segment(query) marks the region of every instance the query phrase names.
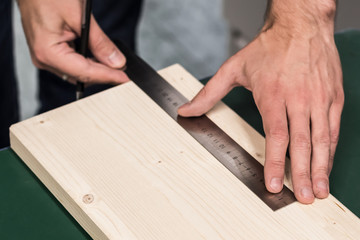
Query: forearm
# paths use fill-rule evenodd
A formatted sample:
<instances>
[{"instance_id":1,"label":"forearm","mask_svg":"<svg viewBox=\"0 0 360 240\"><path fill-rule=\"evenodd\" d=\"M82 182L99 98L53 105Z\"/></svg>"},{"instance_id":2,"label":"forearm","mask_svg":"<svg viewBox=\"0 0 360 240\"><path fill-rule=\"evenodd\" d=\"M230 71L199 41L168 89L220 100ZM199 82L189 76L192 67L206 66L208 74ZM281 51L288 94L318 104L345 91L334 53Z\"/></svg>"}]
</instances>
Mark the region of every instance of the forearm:
<instances>
[{"instance_id":1,"label":"forearm","mask_svg":"<svg viewBox=\"0 0 360 240\"><path fill-rule=\"evenodd\" d=\"M294 34L299 33L303 34L312 32L325 31L332 36L334 29L334 21L336 10L336 0L268 0L268 5L265 23L263 30L264 32L276 25Z\"/></svg>"}]
</instances>

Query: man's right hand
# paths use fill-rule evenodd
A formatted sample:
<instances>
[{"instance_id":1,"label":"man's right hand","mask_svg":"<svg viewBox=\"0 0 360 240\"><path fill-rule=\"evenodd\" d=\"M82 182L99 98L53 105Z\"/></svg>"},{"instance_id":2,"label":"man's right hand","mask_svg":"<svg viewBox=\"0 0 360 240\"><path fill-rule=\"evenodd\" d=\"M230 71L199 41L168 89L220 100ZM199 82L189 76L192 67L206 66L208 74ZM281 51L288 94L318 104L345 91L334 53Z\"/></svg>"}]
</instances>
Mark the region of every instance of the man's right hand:
<instances>
[{"instance_id":1,"label":"man's right hand","mask_svg":"<svg viewBox=\"0 0 360 240\"><path fill-rule=\"evenodd\" d=\"M104 83L117 84L125 82L129 80L126 74L119 69L125 65L126 61L124 56L100 28L93 16L91 18L89 41L89 48L95 57L97 61L85 58L79 54L72 48L73 42L76 38L80 37L81 27L82 0L18 0L19 7L22 17L22 23L29 47L33 63L36 67L50 71L61 77L68 76L68 81L72 83L79 81L89 84L96 83Z\"/></svg>"}]
</instances>

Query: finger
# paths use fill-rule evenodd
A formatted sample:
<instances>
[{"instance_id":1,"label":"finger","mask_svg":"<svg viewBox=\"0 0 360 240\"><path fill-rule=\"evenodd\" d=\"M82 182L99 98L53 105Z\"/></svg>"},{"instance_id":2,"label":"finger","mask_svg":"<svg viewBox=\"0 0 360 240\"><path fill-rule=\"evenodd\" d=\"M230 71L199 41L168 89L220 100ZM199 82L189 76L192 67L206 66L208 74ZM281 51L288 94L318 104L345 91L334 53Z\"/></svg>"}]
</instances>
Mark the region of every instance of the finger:
<instances>
[{"instance_id":1,"label":"finger","mask_svg":"<svg viewBox=\"0 0 360 240\"><path fill-rule=\"evenodd\" d=\"M311 132L312 150L311 171L313 190L314 193L317 198L326 198L329 194L329 181L328 177L330 156L330 141L329 118L329 113L328 109L320 108L316 108L311 114Z\"/></svg>"},{"instance_id":2,"label":"finger","mask_svg":"<svg viewBox=\"0 0 360 240\"><path fill-rule=\"evenodd\" d=\"M44 65L44 67L42 69L46 70L56 75L62 80L65 82L67 82L71 84L76 85L77 81L77 79L73 77L68 75L68 74L61 72L56 69L51 67L51 66Z\"/></svg>"},{"instance_id":3,"label":"finger","mask_svg":"<svg viewBox=\"0 0 360 240\"><path fill-rule=\"evenodd\" d=\"M293 186L295 195L298 201L302 203L308 204L313 202L314 198L310 176L310 163L311 151L310 128L310 115L308 111L307 111L299 105L295 104L287 106L288 118L289 118L290 134L290 151L291 165Z\"/></svg>"},{"instance_id":4,"label":"finger","mask_svg":"<svg viewBox=\"0 0 360 240\"><path fill-rule=\"evenodd\" d=\"M264 169L265 183L268 190L273 193L277 193L281 191L283 187L284 176L285 166L285 158L288 145L289 141L288 128L285 105L282 103L275 103L270 105L266 108L259 107L262 117L263 121L264 129L266 136L265 164ZM262 109L268 109L266 110L260 110Z\"/></svg>"},{"instance_id":5,"label":"finger","mask_svg":"<svg viewBox=\"0 0 360 240\"><path fill-rule=\"evenodd\" d=\"M219 101L228 93L229 93L232 88L237 85L235 82L233 75L228 71L234 71L227 67L225 63L219 70L211 80L206 84L194 98L193 100L185 104L178 109L178 114L185 117L194 116L200 116L208 111Z\"/></svg>"},{"instance_id":6,"label":"finger","mask_svg":"<svg viewBox=\"0 0 360 240\"><path fill-rule=\"evenodd\" d=\"M340 134L341 115L343 108L343 100L340 100L340 102L336 102L330 107L329 116L330 136L330 158L328 170L328 174L329 176L333 166L335 154Z\"/></svg>"},{"instance_id":7,"label":"finger","mask_svg":"<svg viewBox=\"0 0 360 240\"><path fill-rule=\"evenodd\" d=\"M92 15L91 21L89 37L89 47L94 56L101 62L112 68L121 68L125 66L126 62L125 56L121 52L116 46L106 35L101 29L96 21Z\"/></svg>"},{"instance_id":8,"label":"finger","mask_svg":"<svg viewBox=\"0 0 360 240\"><path fill-rule=\"evenodd\" d=\"M67 43L61 43L51 47L47 53L46 60L42 62L47 62L49 67L57 70L58 72L69 75L78 80L85 83L96 83L113 84L117 84L129 81L129 79L125 73L121 70L113 69L101 63L96 62L91 59L87 59L82 56L74 51L74 49L70 48Z\"/></svg>"}]
</instances>

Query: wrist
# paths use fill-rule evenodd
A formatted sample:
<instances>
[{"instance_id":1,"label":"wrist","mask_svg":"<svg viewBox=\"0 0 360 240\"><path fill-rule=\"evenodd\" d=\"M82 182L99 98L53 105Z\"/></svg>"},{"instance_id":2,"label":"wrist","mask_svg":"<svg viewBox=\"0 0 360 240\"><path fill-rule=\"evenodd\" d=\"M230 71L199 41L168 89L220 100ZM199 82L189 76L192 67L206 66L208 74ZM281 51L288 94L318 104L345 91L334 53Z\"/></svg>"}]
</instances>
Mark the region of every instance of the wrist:
<instances>
[{"instance_id":1,"label":"wrist","mask_svg":"<svg viewBox=\"0 0 360 240\"><path fill-rule=\"evenodd\" d=\"M266 31L272 28L276 28L280 31L285 31L289 35L299 35L314 34L320 32L327 34L333 35L334 31L334 21L336 10L336 1L334 0L269 0L266 20L262 31Z\"/></svg>"}]
</instances>

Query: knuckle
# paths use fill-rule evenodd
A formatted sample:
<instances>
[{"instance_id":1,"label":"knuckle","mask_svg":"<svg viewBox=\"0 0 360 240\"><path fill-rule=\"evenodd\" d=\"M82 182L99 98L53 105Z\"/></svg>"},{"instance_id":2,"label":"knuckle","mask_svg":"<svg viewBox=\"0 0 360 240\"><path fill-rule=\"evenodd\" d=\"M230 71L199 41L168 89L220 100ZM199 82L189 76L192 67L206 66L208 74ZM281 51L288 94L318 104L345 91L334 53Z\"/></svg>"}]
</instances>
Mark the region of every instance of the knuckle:
<instances>
[{"instance_id":1,"label":"knuckle","mask_svg":"<svg viewBox=\"0 0 360 240\"><path fill-rule=\"evenodd\" d=\"M285 167L285 161L278 159L272 159L270 160L269 161L269 166L270 168L281 169L283 170Z\"/></svg>"},{"instance_id":2,"label":"knuckle","mask_svg":"<svg viewBox=\"0 0 360 240\"><path fill-rule=\"evenodd\" d=\"M101 48L103 47L104 37L101 35L97 35L94 41L94 48L97 49Z\"/></svg>"},{"instance_id":3,"label":"knuckle","mask_svg":"<svg viewBox=\"0 0 360 240\"><path fill-rule=\"evenodd\" d=\"M344 104L345 100L345 95L344 90L342 85L338 85L336 88L332 89L331 95L332 101L333 104L342 105Z\"/></svg>"},{"instance_id":4,"label":"knuckle","mask_svg":"<svg viewBox=\"0 0 360 240\"><path fill-rule=\"evenodd\" d=\"M323 177L327 178L328 173L329 169L328 166L318 166L312 169L313 173L312 172L313 178L318 177Z\"/></svg>"},{"instance_id":5,"label":"knuckle","mask_svg":"<svg viewBox=\"0 0 360 240\"><path fill-rule=\"evenodd\" d=\"M295 133L291 140L291 145L295 150L299 150L310 151L311 149L311 144L310 139L308 135L304 133L297 133L296 135Z\"/></svg>"},{"instance_id":6,"label":"knuckle","mask_svg":"<svg viewBox=\"0 0 360 240\"><path fill-rule=\"evenodd\" d=\"M331 151L330 156L330 161L333 162L335 157L335 153L332 153Z\"/></svg>"},{"instance_id":7,"label":"knuckle","mask_svg":"<svg viewBox=\"0 0 360 240\"><path fill-rule=\"evenodd\" d=\"M81 69L82 69L76 78L80 81L84 83L90 83L92 80L93 79L89 76L98 76L96 70L91 65L91 60L87 59L86 60L86 61L82 63Z\"/></svg>"},{"instance_id":8,"label":"knuckle","mask_svg":"<svg viewBox=\"0 0 360 240\"><path fill-rule=\"evenodd\" d=\"M209 85L207 85L203 87L198 94L200 97L206 97L210 94L208 93L209 91L209 87L210 89Z\"/></svg>"},{"instance_id":9,"label":"knuckle","mask_svg":"<svg viewBox=\"0 0 360 240\"><path fill-rule=\"evenodd\" d=\"M301 112L306 112L308 109L310 105L310 101L307 99L308 98L304 96L299 99L298 98L296 105L296 109L295 106L293 110L295 110Z\"/></svg>"},{"instance_id":10,"label":"knuckle","mask_svg":"<svg viewBox=\"0 0 360 240\"><path fill-rule=\"evenodd\" d=\"M299 106L297 105L304 106L308 106L311 101L311 97L312 97L307 89L303 87L298 88L300 89L296 89L296 91L291 97L293 101L294 105Z\"/></svg>"},{"instance_id":11,"label":"knuckle","mask_svg":"<svg viewBox=\"0 0 360 240\"><path fill-rule=\"evenodd\" d=\"M100 52L100 53L105 51L109 49L109 44L105 44L107 43L107 39L104 34L101 34L97 35L97 36L94 41L94 49L96 52Z\"/></svg>"},{"instance_id":12,"label":"knuckle","mask_svg":"<svg viewBox=\"0 0 360 240\"><path fill-rule=\"evenodd\" d=\"M318 106L324 109L329 109L333 101L333 100L329 94L325 94L327 95L322 96L321 100L318 102L320 102L320 106Z\"/></svg>"},{"instance_id":13,"label":"knuckle","mask_svg":"<svg viewBox=\"0 0 360 240\"><path fill-rule=\"evenodd\" d=\"M339 104L343 105L345 101L345 95L343 89L336 91L335 96L335 102L339 103Z\"/></svg>"},{"instance_id":14,"label":"knuckle","mask_svg":"<svg viewBox=\"0 0 360 240\"><path fill-rule=\"evenodd\" d=\"M330 134L331 144L337 144L339 140L339 129L334 129L336 130L331 130Z\"/></svg>"},{"instance_id":15,"label":"knuckle","mask_svg":"<svg viewBox=\"0 0 360 240\"><path fill-rule=\"evenodd\" d=\"M44 64L46 61L47 60L46 51L45 52L42 46L39 46L39 44L35 44L33 48L33 58L37 63Z\"/></svg>"},{"instance_id":16,"label":"knuckle","mask_svg":"<svg viewBox=\"0 0 360 240\"><path fill-rule=\"evenodd\" d=\"M271 83L273 83L272 85L268 85L267 88L271 97L272 95L273 97L281 95L281 94L283 91L283 85L282 81L278 80L272 80L275 79L271 76L265 76L264 79L269 79Z\"/></svg>"},{"instance_id":17,"label":"knuckle","mask_svg":"<svg viewBox=\"0 0 360 240\"><path fill-rule=\"evenodd\" d=\"M268 137L272 140L279 143L284 144L289 142L289 136L287 128L281 127L272 127L274 128L270 128L267 135L269 135L266 137Z\"/></svg>"},{"instance_id":18,"label":"knuckle","mask_svg":"<svg viewBox=\"0 0 360 240\"><path fill-rule=\"evenodd\" d=\"M42 51L38 51L34 52L34 56L35 60L41 64L45 63L46 61L46 57L45 52L41 50Z\"/></svg>"},{"instance_id":19,"label":"knuckle","mask_svg":"<svg viewBox=\"0 0 360 240\"><path fill-rule=\"evenodd\" d=\"M322 146L329 147L331 142L329 133L323 133L320 135L314 136L313 139L313 144L316 145Z\"/></svg>"},{"instance_id":20,"label":"knuckle","mask_svg":"<svg viewBox=\"0 0 360 240\"><path fill-rule=\"evenodd\" d=\"M295 177L296 177L300 179L309 179L310 177L310 172L306 169L301 169L297 170L294 170L294 173Z\"/></svg>"},{"instance_id":21,"label":"knuckle","mask_svg":"<svg viewBox=\"0 0 360 240\"><path fill-rule=\"evenodd\" d=\"M329 92L324 89L320 89L314 97L315 97L317 104L319 104L321 106L329 105L331 101Z\"/></svg>"}]
</instances>

